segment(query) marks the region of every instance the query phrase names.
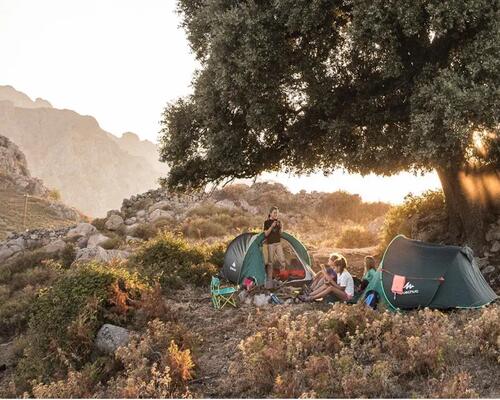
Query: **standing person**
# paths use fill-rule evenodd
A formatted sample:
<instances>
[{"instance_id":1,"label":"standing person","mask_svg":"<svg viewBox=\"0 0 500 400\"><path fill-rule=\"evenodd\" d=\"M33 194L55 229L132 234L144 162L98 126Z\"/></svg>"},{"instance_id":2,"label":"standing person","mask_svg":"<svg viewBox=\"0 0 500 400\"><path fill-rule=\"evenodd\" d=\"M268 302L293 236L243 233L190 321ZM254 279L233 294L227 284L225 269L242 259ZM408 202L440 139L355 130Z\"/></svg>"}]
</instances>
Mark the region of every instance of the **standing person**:
<instances>
[{"instance_id":1,"label":"standing person","mask_svg":"<svg viewBox=\"0 0 500 400\"><path fill-rule=\"evenodd\" d=\"M279 211L277 207L273 206L270 210L267 220L264 223L264 233L265 237L264 246L264 259L266 267L266 276L267 274L266 288L270 288L272 285L273 269L274 262L278 261L281 269L285 268L285 258L281 242L281 234L283 230L283 226L279 218Z\"/></svg>"}]
</instances>

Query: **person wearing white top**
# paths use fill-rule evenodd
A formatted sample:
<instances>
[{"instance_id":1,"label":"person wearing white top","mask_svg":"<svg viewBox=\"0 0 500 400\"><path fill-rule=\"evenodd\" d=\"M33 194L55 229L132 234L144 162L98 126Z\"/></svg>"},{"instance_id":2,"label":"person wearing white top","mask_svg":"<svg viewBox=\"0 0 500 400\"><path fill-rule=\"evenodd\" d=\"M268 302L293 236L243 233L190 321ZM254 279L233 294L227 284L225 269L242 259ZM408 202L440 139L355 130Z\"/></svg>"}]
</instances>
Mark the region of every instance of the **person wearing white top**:
<instances>
[{"instance_id":1,"label":"person wearing white top","mask_svg":"<svg viewBox=\"0 0 500 400\"><path fill-rule=\"evenodd\" d=\"M320 288L316 289L308 295L298 297L304 301L312 301L316 299L322 298L329 294L333 294L342 301L349 301L354 295L354 282L352 276L347 270L347 264L346 259L342 256L340 256L332 262L337 274L336 281L334 277L329 274L324 274L325 283Z\"/></svg>"}]
</instances>

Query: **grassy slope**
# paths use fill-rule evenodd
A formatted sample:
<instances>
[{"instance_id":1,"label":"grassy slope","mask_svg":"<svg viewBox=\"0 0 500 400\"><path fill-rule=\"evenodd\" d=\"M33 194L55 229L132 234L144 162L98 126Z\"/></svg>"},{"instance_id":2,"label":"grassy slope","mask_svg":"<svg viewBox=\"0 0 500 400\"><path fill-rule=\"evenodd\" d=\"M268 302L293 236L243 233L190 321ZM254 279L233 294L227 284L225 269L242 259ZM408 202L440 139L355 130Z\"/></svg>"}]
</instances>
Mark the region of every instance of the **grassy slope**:
<instances>
[{"instance_id":1,"label":"grassy slope","mask_svg":"<svg viewBox=\"0 0 500 400\"><path fill-rule=\"evenodd\" d=\"M6 189L0 187L0 240L4 240L8 231L23 231L23 219L25 199L23 194L9 187ZM49 203L47 200L35 197L29 197L28 202L28 206L26 220L26 229L45 228L53 228L55 229L75 224L75 220L63 219L56 215L54 211L48 207Z\"/></svg>"}]
</instances>

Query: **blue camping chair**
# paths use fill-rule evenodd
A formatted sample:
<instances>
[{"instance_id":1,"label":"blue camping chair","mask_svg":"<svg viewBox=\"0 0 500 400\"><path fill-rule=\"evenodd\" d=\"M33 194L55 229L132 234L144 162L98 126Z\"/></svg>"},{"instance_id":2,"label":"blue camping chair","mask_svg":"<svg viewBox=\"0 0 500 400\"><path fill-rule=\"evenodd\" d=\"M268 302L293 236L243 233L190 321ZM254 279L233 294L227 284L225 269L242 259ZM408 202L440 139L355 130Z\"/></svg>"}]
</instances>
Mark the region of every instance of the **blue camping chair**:
<instances>
[{"instance_id":1,"label":"blue camping chair","mask_svg":"<svg viewBox=\"0 0 500 400\"><path fill-rule=\"evenodd\" d=\"M234 296L239 287L228 287L220 288L220 279L217 277L212 277L210 291L211 289L211 300L213 305L215 309L221 309L227 304L229 304L236 308L236 300Z\"/></svg>"}]
</instances>

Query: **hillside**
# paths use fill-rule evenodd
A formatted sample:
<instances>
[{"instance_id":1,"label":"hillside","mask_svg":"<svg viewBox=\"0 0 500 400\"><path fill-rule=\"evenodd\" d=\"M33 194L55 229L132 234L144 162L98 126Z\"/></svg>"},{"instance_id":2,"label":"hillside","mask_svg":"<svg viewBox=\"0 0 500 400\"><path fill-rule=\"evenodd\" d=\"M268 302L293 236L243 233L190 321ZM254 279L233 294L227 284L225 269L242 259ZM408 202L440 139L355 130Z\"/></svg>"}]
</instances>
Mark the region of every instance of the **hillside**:
<instances>
[{"instance_id":1,"label":"hillside","mask_svg":"<svg viewBox=\"0 0 500 400\"><path fill-rule=\"evenodd\" d=\"M5 238L8 232L21 231L25 229L46 228L54 229L72 225L87 218L77 210L69 207L57 200L57 192L51 190L45 186L42 180L31 176L25 156L14 143L5 137L0 136L0 205L0 240ZM26 205L26 219L24 222L24 213ZM28 201L26 204L26 195L28 195Z\"/></svg>"},{"instance_id":2,"label":"hillside","mask_svg":"<svg viewBox=\"0 0 500 400\"><path fill-rule=\"evenodd\" d=\"M47 101L39 99L33 101L26 95L9 86L1 86L0 91L0 118L2 122L0 133L15 142L25 154L32 173L40 178L48 185L59 190L64 202L76 207L89 216L103 216L107 210L119 206L123 198L156 186L156 182L162 173L162 165L157 161L156 146L149 141L141 141L135 134L126 133L119 138L101 129L94 117L81 115L74 111L55 109Z\"/></svg>"},{"instance_id":3,"label":"hillside","mask_svg":"<svg viewBox=\"0 0 500 400\"><path fill-rule=\"evenodd\" d=\"M405 210L377 203L364 203L355 195L344 193L290 193L281 184L232 185L211 194L174 194L160 188L125 198L120 209L109 210L105 218L55 230L39 229L12 235L0 245L0 396L75 398L200 397L497 397L500 391L496 380L500 308L494 304L483 309L449 312L423 310L397 314L374 311L359 304L295 303L296 289L287 286L275 291L286 303L278 306L256 301L262 289L238 299L238 308L213 309L210 301L209 280L220 269L227 241L242 231L259 229L271 203L281 207L283 224L303 240L316 265L348 238L354 243L372 230L372 240L379 244L380 219L388 218L392 227L408 218L394 219ZM339 250L347 257L351 273L361 276L363 256L376 254L377 247L348 248ZM494 238L500 233L500 221L490 226ZM436 212L422 202L417 211ZM496 265L489 276L497 277Z\"/></svg>"}]
</instances>

